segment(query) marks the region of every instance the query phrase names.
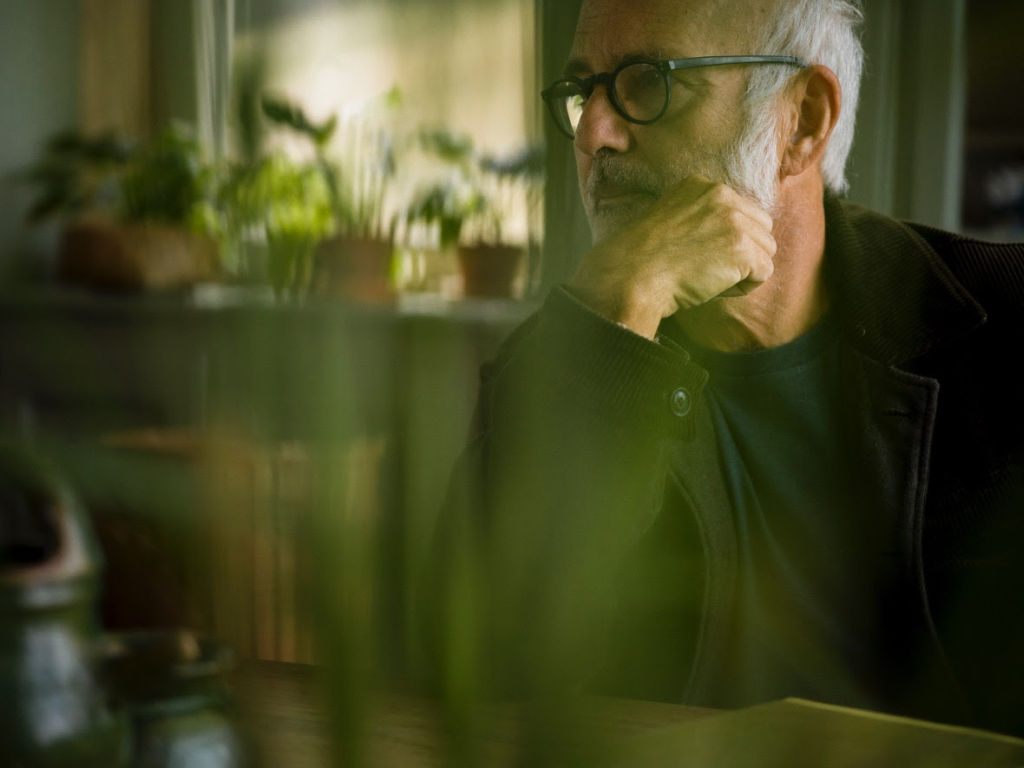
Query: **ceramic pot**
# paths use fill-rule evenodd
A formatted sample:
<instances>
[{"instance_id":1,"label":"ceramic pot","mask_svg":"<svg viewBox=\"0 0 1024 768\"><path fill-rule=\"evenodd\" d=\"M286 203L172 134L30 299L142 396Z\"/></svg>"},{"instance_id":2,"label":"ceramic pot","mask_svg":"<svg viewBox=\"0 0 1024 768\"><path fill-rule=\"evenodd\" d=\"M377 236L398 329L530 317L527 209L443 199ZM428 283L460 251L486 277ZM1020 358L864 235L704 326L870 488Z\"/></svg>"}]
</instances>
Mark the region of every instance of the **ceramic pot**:
<instances>
[{"instance_id":1,"label":"ceramic pot","mask_svg":"<svg viewBox=\"0 0 1024 768\"><path fill-rule=\"evenodd\" d=\"M393 243L387 240L366 237L336 236L321 243L317 250L314 280L314 289L318 294L335 296L373 304L389 304L395 300L395 291L391 271L394 248Z\"/></svg>"},{"instance_id":2,"label":"ceramic pot","mask_svg":"<svg viewBox=\"0 0 1024 768\"><path fill-rule=\"evenodd\" d=\"M63 230L58 250L57 277L61 281L104 290L125 291L160 291L178 289L214 279L218 273L216 244L212 239L191 232L184 228L154 223L120 223L97 219L77 221L70 224Z\"/></svg>"},{"instance_id":3,"label":"ceramic pot","mask_svg":"<svg viewBox=\"0 0 1024 768\"><path fill-rule=\"evenodd\" d=\"M463 278L464 295L471 297L510 298L514 296L514 285L524 253L523 249L517 246L496 244L479 244L475 245L460 245L458 249L458 259Z\"/></svg>"},{"instance_id":4,"label":"ceramic pot","mask_svg":"<svg viewBox=\"0 0 1024 768\"><path fill-rule=\"evenodd\" d=\"M245 764L243 747L232 717L226 677L233 665L233 655L226 645L187 631L144 630L110 635L105 648L105 669L110 690L130 715L133 735L132 768L238 768Z\"/></svg>"},{"instance_id":5,"label":"ceramic pot","mask_svg":"<svg viewBox=\"0 0 1024 768\"><path fill-rule=\"evenodd\" d=\"M0 766L53 767L124 766L128 746L126 720L108 705L97 657L101 637L97 615L100 557L91 532L75 498L59 479L19 447L0 443Z\"/></svg>"}]
</instances>

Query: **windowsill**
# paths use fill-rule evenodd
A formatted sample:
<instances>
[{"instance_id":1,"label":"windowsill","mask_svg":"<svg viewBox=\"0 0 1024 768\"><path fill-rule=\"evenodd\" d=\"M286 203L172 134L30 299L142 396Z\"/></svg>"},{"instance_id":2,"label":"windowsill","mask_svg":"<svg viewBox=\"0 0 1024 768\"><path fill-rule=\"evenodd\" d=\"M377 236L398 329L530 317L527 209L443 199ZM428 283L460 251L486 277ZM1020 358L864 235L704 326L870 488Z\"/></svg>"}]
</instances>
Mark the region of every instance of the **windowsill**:
<instances>
[{"instance_id":1,"label":"windowsill","mask_svg":"<svg viewBox=\"0 0 1024 768\"><path fill-rule=\"evenodd\" d=\"M269 287L206 283L179 291L157 293L100 291L78 286L36 282L6 284L0 290L0 308L31 313L57 308L74 312L153 313L191 311L214 312L235 310L300 311L326 313L341 311L412 318L438 318L475 323L504 325L517 323L541 305L541 299L487 298L449 298L437 293L407 293L398 295L393 303L374 303L330 297L312 296L299 302L276 300Z\"/></svg>"}]
</instances>

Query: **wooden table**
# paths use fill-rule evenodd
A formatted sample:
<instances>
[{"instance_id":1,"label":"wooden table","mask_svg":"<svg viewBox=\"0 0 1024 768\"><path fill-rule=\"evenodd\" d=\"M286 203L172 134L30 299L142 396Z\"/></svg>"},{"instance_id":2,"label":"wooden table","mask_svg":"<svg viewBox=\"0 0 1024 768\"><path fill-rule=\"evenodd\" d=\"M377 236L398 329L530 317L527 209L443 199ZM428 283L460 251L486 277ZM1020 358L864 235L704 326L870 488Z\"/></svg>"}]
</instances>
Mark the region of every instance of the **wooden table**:
<instances>
[{"instance_id":1,"label":"wooden table","mask_svg":"<svg viewBox=\"0 0 1024 768\"><path fill-rule=\"evenodd\" d=\"M334 752L328 708L322 703L319 669L310 666L269 662L257 662L243 665L234 683L242 726L256 753L256 765L272 768L309 768L331 765ZM443 765L445 754L444 724L437 704L425 699L393 693L373 694L367 707L366 736L369 765L396 768ZM577 722L593 733L613 736L638 733L707 716L714 710L651 702L596 698L581 701ZM510 705L492 705L479 714L484 733L484 762L487 766L510 764L523 722L522 716Z\"/></svg>"}]
</instances>

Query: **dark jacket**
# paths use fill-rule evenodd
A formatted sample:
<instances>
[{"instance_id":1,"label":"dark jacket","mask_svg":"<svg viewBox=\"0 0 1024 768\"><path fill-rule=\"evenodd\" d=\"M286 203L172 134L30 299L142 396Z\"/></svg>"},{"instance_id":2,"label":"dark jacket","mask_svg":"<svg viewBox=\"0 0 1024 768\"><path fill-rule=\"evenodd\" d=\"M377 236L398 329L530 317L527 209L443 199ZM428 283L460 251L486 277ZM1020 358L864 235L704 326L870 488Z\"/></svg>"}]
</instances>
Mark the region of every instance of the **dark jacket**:
<instances>
[{"instance_id":1,"label":"dark jacket","mask_svg":"<svg viewBox=\"0 0 1024 768\"><path fill-rule=\"evenodd\" d=\"M464 512L455 528L474 555L460 559L480 601L492 674L519 687L588 681L611 693L720 705L715 685L729 640L737 546L706 404L700 396L708 375L670 340L648 341L592 313L558 288L540 310L515 332L483 374L475 436L453 490L453 506ZM877 625L883 656L869 683L881 709L1024 734L1024 608L1021 548L1024 540L1024 417L1015 357L1024 347L1024 246L987 244L925 227L901 223L835 199L826 199L826 272L841 330L845 433L840 436L858 457L864 529L876 538L879 555L869 578L880 595Z\"/></svg>"}]
</instances>

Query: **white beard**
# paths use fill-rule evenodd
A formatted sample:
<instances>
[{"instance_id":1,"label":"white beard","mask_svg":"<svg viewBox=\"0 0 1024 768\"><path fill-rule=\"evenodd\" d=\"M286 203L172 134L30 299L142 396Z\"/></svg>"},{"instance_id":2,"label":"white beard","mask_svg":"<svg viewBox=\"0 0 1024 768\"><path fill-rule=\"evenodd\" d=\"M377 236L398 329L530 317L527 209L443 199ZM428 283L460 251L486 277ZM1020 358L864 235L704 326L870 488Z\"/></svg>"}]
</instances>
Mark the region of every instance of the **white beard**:
<instances>
[{"instance_id":1,"label":"white beard","mask_svg":"<svg viewBox=\"0 0 1024 768\"><path fill-rule=\"evenodd\" d=\"M659 198L687 177L697 175L729 186L755 202L770 214L774 210L780 165L777 151L776 116L769 104L749 116L738 137L721 149L682 149L668 166L656 169L638 165L624 156L609 152L597 155L581 193L595 243L599 242L647 213ZM613 206L600 206L599 201L602 185L609 184L636 194L628 203L620 202Z\"/></svg>"}]
</instances>

